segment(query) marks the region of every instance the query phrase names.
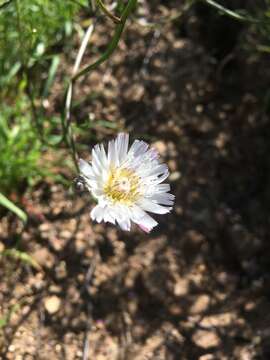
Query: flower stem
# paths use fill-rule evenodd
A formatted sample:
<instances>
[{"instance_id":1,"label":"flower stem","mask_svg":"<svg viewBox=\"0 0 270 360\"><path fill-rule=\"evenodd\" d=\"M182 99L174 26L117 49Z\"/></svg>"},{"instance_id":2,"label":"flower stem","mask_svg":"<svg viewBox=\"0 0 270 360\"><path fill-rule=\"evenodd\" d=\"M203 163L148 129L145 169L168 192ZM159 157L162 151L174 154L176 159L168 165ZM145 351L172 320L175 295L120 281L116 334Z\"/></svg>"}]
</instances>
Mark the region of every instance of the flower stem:
<instances>
[{"instance_id":1,"label":"flower stem","mask_svg":"<svg viewBox=\"0 0 270 360\"><path fill-rule=\"evenodd\" d=\"M87 66L83 69L75 74L72 78L73 81L77 80L80 77L86 74L95 69L109 58L112 54L116 48L118 44L125 26L126 21L134 7L135 7L137 0L129 0L121 16L120 21L116 26L115 32L113 37L107 48L97 61Z\"/></svg>"},{"instance_id":2,"label":"flower stem","mask_svg":"<svg viewBox=\"0 0 270 360\"><path fill-rule=\"evenodd\" d=\"M102 1L103 0L96 0L97 3L100 8L104 13L106 15L110 18L116 23L120 23L121 21L121 19L110 12L106 7Z\"/></svg>"},{"instance_id":3,"label":"flower stem","mask_svg":"<svg viewBox=\"0 0 270 360\"><path fill-rule=\"evenodd\" d=\"M116 26L114 35L106 50L100 57L97 61L87 66L80 71L78 70L81 62L82 57L86 49L87 43L92 33L93 28L89 28L86 33L77 57L73 70L73 74L69 82L67 90L65 96L65 107L64 112L61 118L62 122L63 134L63 139L65 140L71 151L74 164L78 172L78 155L76 149L75 142L72 130L71 121L72 95L76 80L82 76L85 75L95 69L109 58L116 48L118 44L125 26L126 21L134 8L138 0L129 0L127 4L122 13L120 18L115 18ZM98 4L107 15L111 17L115 15L113 15L108 13L107 10L101 0L97 0Z\"/></svg>"}]
</instances>

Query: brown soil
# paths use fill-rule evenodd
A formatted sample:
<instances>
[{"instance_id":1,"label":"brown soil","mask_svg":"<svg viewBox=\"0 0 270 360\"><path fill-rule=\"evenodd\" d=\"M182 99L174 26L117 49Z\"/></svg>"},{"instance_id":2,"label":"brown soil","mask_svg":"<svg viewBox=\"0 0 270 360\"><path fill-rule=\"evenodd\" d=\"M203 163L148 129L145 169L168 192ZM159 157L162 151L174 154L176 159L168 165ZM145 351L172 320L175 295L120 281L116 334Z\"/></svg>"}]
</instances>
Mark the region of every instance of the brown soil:
<instances>
[{"instance_id":1,"label":"brown soil","mask_svg":"<svg viewBox=\"0 0 270 360\"><path fill-rule=\"evenodd\" d=\"M24 227L10 215L3 217L0 224L0 245L9 248L17 244L21 250L31 255L40 264L37 268L10 258L0 258L0 318L12 311L9 322L0 333L0 359L62 359L129 360L240 359L270 359L269 222L270 127L269 119L263 106L270 73L262 56L258 57L238 46L218 60L195 35L190 19L194 14L190 13L188 19L178 19L155 30L143 27L136 22L130 22L119 48L111 60L78 85L76 99L81 103L73 112L79 124L88 119L93 127L76 140L92 146L97 141L106 141L120 129L128 131L131 137L144 139L156 146L171 169L170 183L177 198L173 213L158 218L160 225L148 236L134 228L130 233L125 233L112 226L95 224L90 221L89 213L93 203L87 193L78 193L62 185L45 182L26 194L25 201L31 221ZM100 50L106 43L109 23L100 23L93 42ZM170 8L159 7L153 16L145 5L143 17L149 20L158 20L161 11L167 17ZM51 99L56 111L60 99L58 83ZM90 47L85 62L90 61L97 49ZM112 127L104 127L98 120L108 120ZM182 32L183 20L189 33L184 36ZM71 66L73 60L66 56L65 61ZM86 158L89 153L82 151L81 155ZM74 175L68 174L71 182Z\"/></svg>"}]
</instances>

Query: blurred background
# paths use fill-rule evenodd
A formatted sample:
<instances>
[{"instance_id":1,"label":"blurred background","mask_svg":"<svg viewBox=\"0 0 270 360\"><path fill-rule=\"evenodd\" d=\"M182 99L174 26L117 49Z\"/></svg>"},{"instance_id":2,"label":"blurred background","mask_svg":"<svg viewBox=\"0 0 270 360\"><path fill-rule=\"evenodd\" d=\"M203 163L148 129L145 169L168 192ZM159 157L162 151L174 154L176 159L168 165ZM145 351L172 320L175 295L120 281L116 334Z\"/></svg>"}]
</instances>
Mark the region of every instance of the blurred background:
<instances>
[{"instance_id":1,"label":"blurred background","mask_svg":"<svg viewBox=\"0 0 270 360\"><path fill-rule=\"evenodd\" d=\"M81 68L98 59L110 43L117 25L89 0L9 0L0 2L0 307L0 359L36 359L157 360L270 359L270 245L269 240L270 212L270 87L270 0L189 1L181 0L138 1L129 18L114 54L103 64L76 82L71 110L72 129L78 154L85 159L90 159L90 147L99 142L107 142L121 131L129 132L132 140L140 138L155 146L169 166L171 173L169 180L177 200L172 214L156 218L161 223L148 236L135 228L127 234L112 226L90 222L89 213L94 204L89 194L78 190L74 184L77 173L63 126L64 95L81 42L88 27L94 23L94 30L83 57ZM105 6L119 17L127 1L106 1Z\"/></svg>"}]
</instances>

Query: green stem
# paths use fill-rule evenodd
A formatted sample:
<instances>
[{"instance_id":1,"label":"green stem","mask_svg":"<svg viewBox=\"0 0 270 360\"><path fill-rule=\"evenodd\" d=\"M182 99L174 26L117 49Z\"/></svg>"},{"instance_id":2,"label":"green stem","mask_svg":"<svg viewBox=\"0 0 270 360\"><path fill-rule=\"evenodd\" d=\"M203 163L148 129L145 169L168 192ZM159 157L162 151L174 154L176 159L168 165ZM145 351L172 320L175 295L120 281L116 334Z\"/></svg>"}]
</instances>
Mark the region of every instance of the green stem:
<instances>
[{"instance_id":1,"label":"green stem","mask_svg":"<svg viewBox=\"0 0 270 360\"><path fill-rule=\"evenodd\" d=\"M239 14L238 12L226 8L215 1L213 0L204 0L207 4L215 8L221 12L222 13L226 15L239 21L255 23L260 23L264 22L264 21L252 18L252 17Z\"/></svg>"},{"instance_id":2,"label":"green stem","mask_svg":"<svg viewBox=\"0 0 270 360\"><path fill-rule=\"evenodd\" d=\"M104 13L106 15L110 18L116 23L120 23L121 21L122 20L118 17L112 14L106 7L102 1L103 0L96 0L97 3L100 8Z\"/></svg>"},{"instance_id":3,"label":"green stem","mask_svg":"<svg viewBox=\"0 0 270 360\"><path fill-rule=\"evenodd\" d=\"M12 2L12 0L7 0L7 1L0 5L0 10L4 8Z\"/></svg>"},{"instance_id":4,"label":"green stem","mask_svg":"<svg viewBox=\"0 0 270 360\"><path fill-rule=\"evenodd\" d=\"M119 42L120 38L125 26L126 21L136 4L137 0L129 0L121 15L119 21L116 26L114 35L106 50L100 57L96 62L87 66L79 72L78 68L87 43L85 43L85 47L81 48L76 61L77 65L76 64L74 68L75 74L71 78L69 82L67 90L65 96L65 109L63 115L61 117L63 132L63 139L71 150L73 161L76 167L77 171L79 171L78 166L78 156L73 135L71 123L71 115L72 95L75 84L77 79L82 76L88 73L96 68L101 64L107 60L116 48ZM100 5L101 2L97 0Z\"/></svg>"},{"instance_id":5,"label":"green stem","mask_svg":"<svg viewBox=\"0 0 270 360\"><path fill-rule=\"evenodd\" d=\"M95 69L109 58L116 48L118 44L125 26L126 21L134 7L135 7L137 0L129 0L122 14L120 19L121 21L120 23L116 25L116 27L114 35L110 43L105 51L100 57L97 61L87 66L83 69L74 75L72 78L73 81Z\"/></svg>"},{"instance_id":6,"label":"green stem","mask_svg":"<svg viewBox=\"0 0 270 360\"><path fill-rule=\"evenodd\" d=\"M71 150L71 154L73 162L77 171L78 172L79 172L78 159L74 138L71 125L70 109L72 101L72 95L74 82L71 80L68 86L67 91L65 96L66 102L65 106L66 105L67 105L67 100L70 96L69 105L64 107L66 108L65 109L64 113L61 117L61 120L63 132L63 136L61 141L64 141L69 149Z\"/></svg>"}]
</instances>

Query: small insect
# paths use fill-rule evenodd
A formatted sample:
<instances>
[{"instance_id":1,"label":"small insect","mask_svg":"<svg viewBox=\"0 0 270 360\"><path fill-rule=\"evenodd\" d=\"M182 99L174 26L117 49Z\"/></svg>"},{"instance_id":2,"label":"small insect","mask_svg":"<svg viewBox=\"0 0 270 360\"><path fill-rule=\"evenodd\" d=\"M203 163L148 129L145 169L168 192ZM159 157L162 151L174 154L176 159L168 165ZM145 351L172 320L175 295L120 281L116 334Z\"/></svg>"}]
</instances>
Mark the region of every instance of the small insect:
<instances>
[{"instance_id":1,"label":"small insect","mask_svg":"<svg viewBox=\"0 0 270 360\"><path fill-rule=\"evenodd\" d=\"M84 178L81 176L79 176L74 179L74 186L76 191L82 193L80 192L84 192L86 190L86 186Z\"/></svg>"}]
</instances>

